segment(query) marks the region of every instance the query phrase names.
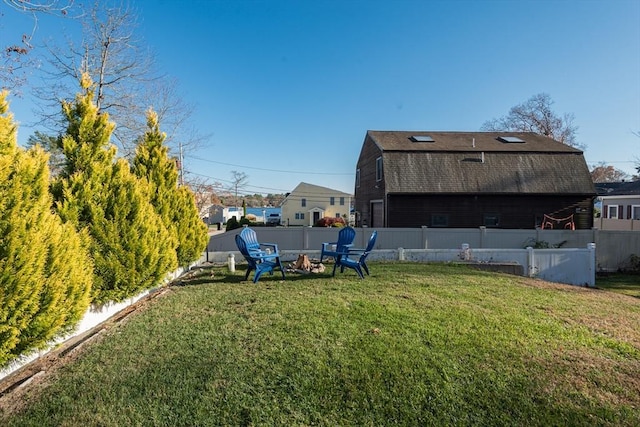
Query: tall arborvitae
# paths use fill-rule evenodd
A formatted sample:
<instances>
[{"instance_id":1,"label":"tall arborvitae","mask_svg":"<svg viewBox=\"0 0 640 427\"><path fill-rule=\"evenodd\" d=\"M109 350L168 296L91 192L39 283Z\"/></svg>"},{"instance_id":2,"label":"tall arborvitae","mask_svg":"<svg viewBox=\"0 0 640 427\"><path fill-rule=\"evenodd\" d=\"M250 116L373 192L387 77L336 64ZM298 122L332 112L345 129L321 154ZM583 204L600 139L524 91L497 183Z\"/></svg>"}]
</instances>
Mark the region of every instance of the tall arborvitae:
<instances>
[{"instance_id":1,"label":"tall arborvitae","mask_svg":"<svg viewBox=\"0 0 640 427\"><path fill-rule=\"evenodd\" d=\"M148 201L146 184L131 173L128 163L124 159L115 160L116 148L109 142L114 126L109 120L108 114L99 112L93 101L92 82L86 77L82 83L84 93L77 96L74 103L63 103L63 110L68 122L67 134L62 138L62 147L66 160L66 165L54 187L58 210L62 218L86 229L91 237L91 251L95 262L94 293L93 298L95 302L119 301L159 284L166 274L177 266L175 241Z\"/></svg>"},{"instance_id":2,"label":"tall arborvitae","mask_svg":"<svg viewBox=\"0 0 640 427\"><path fill-rule=\"evenodd\" d=\"M17 146L16 129L6 101L6 93L0 93L0 365L26 350L42 346L54 336L72 328L87 310L92 281L92 264L89 256L86 238L81 237L72 225L63 225L59 217L51 212L52 200L49 191L49 171L47 165L47 156L38 146L26 152Z\"/></svg>"},{"instance_id":3,"label":"tall arborvitae","mask_svg":"<svg viewBox=\"0 0 640 427\"><path fill-rule=\"evenodd\" d=\"M156 211L162 218L164 223L178 241L177 254L179 265L184 266L198 259L206 247L208 237L207 232L207 227L200 218L196 207L193 193L187 187L178 187L178 172L175 161L168 157L168 148L163 144L166 136L159 129L157 114L151 110L147 114L148 129L141 143L138 145L133 163L133 170L136 175L147 180L150 186L150 200Z\"/></svg>"}]
</instances>

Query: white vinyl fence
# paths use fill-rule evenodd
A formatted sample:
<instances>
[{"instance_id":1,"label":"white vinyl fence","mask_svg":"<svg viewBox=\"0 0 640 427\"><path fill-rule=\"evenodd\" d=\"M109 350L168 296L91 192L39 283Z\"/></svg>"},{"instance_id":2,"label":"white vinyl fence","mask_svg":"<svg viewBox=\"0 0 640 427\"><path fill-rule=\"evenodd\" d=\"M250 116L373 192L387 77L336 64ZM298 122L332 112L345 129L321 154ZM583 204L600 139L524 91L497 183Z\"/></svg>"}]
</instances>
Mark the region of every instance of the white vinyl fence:
<instances>
[{"instance_id":1,"label":"white vinyl fence","mask_svg":"<svg viewBox=\"0 0 640 427\"><path fill-rule=\"evenodd\" d=\"M418 228L377 228L378 238L370 259L400 259L400 250L404 251L404 259L424 262L431 261L452 261L458 256L463 244L469 245L474 256L473 262L516 262L523 266L525 275L556 282L580 285L594 286L596 271L615 271L628 267L632 255L640 255L640 231L580 230L511 230L479 228L475 229L442 229L422 227ZM304 227L255 227L259 241L277 243L285 262L294 261L301 252L311 257L319 257L321 244L337 240L338 229L334 228ZM235 235L241 230L234 230L212 236L201 261L221 263L226 262L229 254L233 254L237 262L243 261L235 244ZM358 227L354 247L364 247L373 229ZM527 247L533 247L534 259L527 258Z\"/></svg>"}]
</instances>

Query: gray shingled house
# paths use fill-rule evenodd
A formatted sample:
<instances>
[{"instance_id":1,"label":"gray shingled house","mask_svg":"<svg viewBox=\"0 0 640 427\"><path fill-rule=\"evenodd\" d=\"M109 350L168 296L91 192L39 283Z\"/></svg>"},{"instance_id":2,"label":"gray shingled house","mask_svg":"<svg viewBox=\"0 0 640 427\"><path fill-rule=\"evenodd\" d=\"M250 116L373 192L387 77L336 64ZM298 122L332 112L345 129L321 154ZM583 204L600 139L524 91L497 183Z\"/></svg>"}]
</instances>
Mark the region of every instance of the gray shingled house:
<instances>
[{"instance_id":1,"label":"gray shingled house","mask_svg":"<svg viewBox=\"0 0 640 427\"><path fill-rule=\"evenodd\" d=\"M588 229L593 227L593 203L596 193L582 151L576 149L539 134L527 132L442 132L410 131L370 131L366 135L357 164L355 190L355 206L358 226L381 227L432 227L473 228L481 226L501 228L530 229L534 227Z\"/></svg>"}]
</instances>

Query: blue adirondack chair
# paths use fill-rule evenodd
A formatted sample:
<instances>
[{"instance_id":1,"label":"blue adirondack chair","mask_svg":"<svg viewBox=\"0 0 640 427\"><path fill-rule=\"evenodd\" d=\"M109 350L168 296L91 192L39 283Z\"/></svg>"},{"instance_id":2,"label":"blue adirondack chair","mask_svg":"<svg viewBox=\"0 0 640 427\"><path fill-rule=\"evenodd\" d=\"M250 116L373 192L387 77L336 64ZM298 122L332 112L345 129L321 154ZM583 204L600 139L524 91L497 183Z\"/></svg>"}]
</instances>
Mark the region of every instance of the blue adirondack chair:
<instances>
[{"instance_id":1,"label":"blue adirondack chair","mask_svg":"<svg viewBox=\"0 0 640 427\"><path fill-rule=\"evenodd\" d=\"M363 268L365 273L369 276L369 270L365 260L373 249L377 238L377 231L374 230L370 237L366 249L348 249L340 256L336 257L336 262L333 269L333 275L335 275L336 269L339 265L342 273L345 267L353 269L356 271L360 278L364 279ZM349 257L352 256L359 256L357 259Z\"/></svg>"},{"instance_id":2,"label":"blue adirondack chair","mask_svg":"<svg viewBox=\"0 0 640 427\"><path fill-rule=\"evenodd\" d=\"M336 258L344 253L352 244L355 238L356 232L354 228L348 226L341 229L338 234L338 242L328 242L322 243L322 246L320 258L320 262L322 262L325 256L328 257L332 257ZM335 249L332 247L335 246Z\"/></svg>"},{"instance_id":3,"label":"blue adirondack chair","mask_svg":"<svg viewBox=\"0 0 640 427\"><path fill-rule=\"evenodd\" d=\"M235 236L236 243L240 251L248 263L247 271L244 279L247 280L251 272L255 270L253 281L256 284L261 276L265 271L272 275L275 268L279 268L281 272L283 279L285 278L285 271L281 263L277 244L271 243L262 243L258 242L256 232L252 229L246 226L240 233Z\"/></svg>"}]
</instances>

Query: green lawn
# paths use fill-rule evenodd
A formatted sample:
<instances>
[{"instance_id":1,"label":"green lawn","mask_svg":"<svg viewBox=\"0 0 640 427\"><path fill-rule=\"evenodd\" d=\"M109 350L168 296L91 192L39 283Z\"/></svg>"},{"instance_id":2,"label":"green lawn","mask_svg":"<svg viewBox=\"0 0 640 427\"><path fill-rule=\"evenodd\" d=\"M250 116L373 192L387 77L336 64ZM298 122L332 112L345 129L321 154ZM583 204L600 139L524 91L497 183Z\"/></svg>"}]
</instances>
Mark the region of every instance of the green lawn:
<instances>
[{"instance_id":1,"label":"green lawn","mask_svg":"<svg viewBox=\"0 0 640 427\"><path fill-rule=\"evenodd\" d=\"M596 278L596 288L604 289L640 298L640 274L624 274L612 273L608 274L598 275Z\"/></svg>"},{"instance_id":2,"label":"green lawn","mask_svg":"<svg viewBox=\"0 0 640 427\"><path fill-rule=\"evenodd\" d=\"M0 425L15 426L234 426L238 425L335 426L448 426L452 425L513 426L640 426L640 298L604 290L550 284L542 281L473 270L457 265L404 263L372 264L372 276L360 281L351 270L332 278L329 274L313 275L264 276L257 285L242 281L243 270L231 275L221 268L206 272L174 287L87 346L75 360L57 371L56 375L0 410Z\"/></svg>"}]
</instances>

